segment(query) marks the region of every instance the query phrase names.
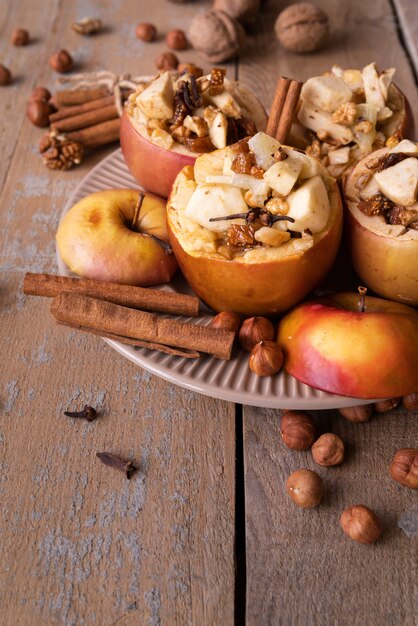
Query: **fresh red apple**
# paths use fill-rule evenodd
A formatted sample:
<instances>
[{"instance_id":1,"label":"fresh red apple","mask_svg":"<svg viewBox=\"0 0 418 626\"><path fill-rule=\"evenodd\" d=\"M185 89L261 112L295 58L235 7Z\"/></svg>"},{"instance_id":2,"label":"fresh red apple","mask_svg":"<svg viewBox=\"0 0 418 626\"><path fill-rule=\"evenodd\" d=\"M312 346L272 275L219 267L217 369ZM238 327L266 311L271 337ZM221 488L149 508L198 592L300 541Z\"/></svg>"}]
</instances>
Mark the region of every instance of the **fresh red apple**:
<instances>
[{"instance_id":1,"label":"fresh red apple","mask_svg":"<svg viewBox=\"0 0 418 626\"><path fill-rule=\"evenodd\" d=\"M373 152L362 160L345 180L344 193L346 209L346 231L349 250L354 268L362 281L378 295L418 307L418 230L412 227L405 228L402 217L415 214L418 221L417 182L418 172L411 172L410 164L418 171L418 144L406 140L391 150L386 148ZM364 212L367 208L367 199L375 197L383 190L393 198L385 197L398 213L395 223L386 223L395 219L385 219L382 214L369 215ZM391 152L394 159L402 150L403 145L410 157L380 172L376 172L377 164ZM400 215L398 210L405 202L407 206ZM415 151L415 158L411 155Z\"/></svg>"},{"instance_id":2,"label":"fresh red apple","mask_svg":"<svg viewBox=\"0 0 418 626\"><path fill-rule=\"evenodd\" d=\"M354 293L342 293L316 299L302 304L291 311L280 321L278 329L278 342L285 354L284 369L299 380L315 388L332 393L364 399L397 397L418 391L418 313L412 308L399 303L365 295L363 312L362 307L362 297Z\"/></svg>"},{"instance_id":3,"label":"fresh red apple","mask_svg":"<svg viewBox=\"0 0 418 626\"><path fill-rule=\"evenodd\" d=\"M62 259L70 270L86 278L140 286L149 286L169 282L177 268L177 263L168 243L165 203L163 199L146 193L141 204L139 191L130 189L110 189L88 195L74 205L61 220L56 237L59 252ZM135 210L139 205L135 221L133 226Z\"/></svg>"},{"instance_id":4,"label":"fresh red apple","mask_svg":"<svg viewBox=\"0 0 418 626\"><path fill-rule=\"evenodd\" d=\"M295 184L296 191L292 191L287 198L289 215L293 214L297 220L289 226L302 232L310 226L316 232L309 234L307 243L303 238L292 239L288 231L286 241L277 245L263 239L263 244L236 256L226 257L225 253L235 248L223 245L230 220L216 232L210 229L211 215L223 215L249 210L243 198L251 199L244 190L221 182L229 177L222 175L231 153L231 147L200 156L193 167L185 167L175 181L167 207L168 225L170 241L183 274L195 293L215 311L232 311L245 315L274 315L289 309L300 301L324 279L334 261L341 237L342 223L342 204L337 184L328 178L328 193L320 176L324 169L317 161L291 149L278 176L277 163L264 172L264 180L254 179L255 189L266 181L278 188ZM295 183L295 177L289 164L299 159L303 162L303 174L307 179ZM257 142L258 157L263 153L261 146L275 140L259 132L249 142ZM328 205L325 220L321 211L322 196L312 195L318 178ZM275 237L284 233L273 228L265 228L255 234L256 239L260 235ZM277 146L271 150L266 149L265 153L270 160ZM262 198L260 204L268 209L271 202ZM321 222L313 224L315 209ZM276 197L273 202L283 203L284 197ZM252 182L249 175L241 180ZM206 221L207 227L200 225Z\"/></svg>"},{"instance_id":5,"label":"fresh red apple","mask_svg":"<svg viewBox=\"0 0 418 626\"><path fill-rule=\"evenodd\" d=\"M403 92L392 81L395 71L391 69L380 72L374 62L361 69L343 69L335 65L329 73L308 79L302 89L296 120L292 127L290 142L294 145L303 149L307 149L327 167L331 175L339 179L344 178L363 157L385 144L387 140L393 136L408 138L414 138L414 117L408 100Z\"/></svg>"},{"instance_id":6,"label":"fresh red apple","mask_svg":"<svg viewBox=\"0 0 418 626\"><path fill-rule=\"evenodd\" d=\"M145 90L131 96L121 119L120 139L123 155L129 170L142 187L162 197L168 197L177 174L187 165L193 165L200 153L223 147L228 143L230 121L234 123L240 115L253 122L257 130L264 130L267 120L266 112L256 97L247 89L234 81L224 80L225 89L222 93L211 96L208 89L210 75L197 80L206 80L206 89L201 96L202 102L194 108L188 110L188 128L181 123L173 125L172 120L176 115L176 106L179 84L190 81L191 77L183 74L180 79L176 73L165 72L156 77ZM196 132L200 133L192 151L184 139L179 137L182 130L188 132L188 137L196 139ZM214 119L209 123L208 111Z\"/></svg>"}]
</instances>

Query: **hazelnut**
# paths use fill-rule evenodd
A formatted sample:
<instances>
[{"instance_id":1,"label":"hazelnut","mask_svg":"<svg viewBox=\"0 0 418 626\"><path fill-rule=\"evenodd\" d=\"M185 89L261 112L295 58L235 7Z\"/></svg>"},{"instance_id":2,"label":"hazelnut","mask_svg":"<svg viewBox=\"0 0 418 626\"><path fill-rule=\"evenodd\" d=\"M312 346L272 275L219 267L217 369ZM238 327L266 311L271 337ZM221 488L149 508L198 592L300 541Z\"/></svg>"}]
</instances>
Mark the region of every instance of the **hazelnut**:
<instances>
[{"instance_id":1,"label":"hazelnut","mask_svg":"<svg viewBox=\"0 0 418 626\"><path fill-rule=\"evenodd\" d=\"M35 100L40 100L46 102L50 101L51 95L51 94L47 88L41 86L39 87L34 88L29 97L28 103L29 102L31 102Z\"/></svg>"},{"instance_id":2,"label":"hazelnut","mask_svg":"<svg viewBox=\"0 0 418 626\"><path fill-rule=\"evenodd\" d=\"M239 21L244 24L251 24L255 22L260 8L260 4L261 0L214 0L213 9L217 11L223 11L231 18Z\"/></svg>"},{"instance_id":3,"label":"hazelnut","mask_svg":"<svg viewBox=\"0 0 418 626\"><path fill-rule=\"evenodd\" d=\"M304 508L314 508L321 502L323 495L323 480L317 473L308 469L301 469L294 472L288 477L286 485L288 494L297 505Z\"/></svg>"},{"instance_id":4,"label":"hazelnut","mask_svg":"<svg viewBox=\"0 0 418 626\"><path fill-rule=\"evenodd\" d=\"M283 351L277 343L273 341L261 341L253 347L250 353L249 362L249 367L253 373L259 376L269 376L278 372L282 367L284 358Z\"/></svg>"},{"instance_id":5,"label":"hazelnut","mask_svg":"<svg viewBox=\"0 0 418 626\"><path fill-rule=\"evenodd\" d=\"M402 397L402 402L403 405L407 410L414 411L418 410L418 392L414 393L412 393Z\"/></svg>"},{"instance_id":6,"label":"hazelnut","mask_svg":"<svg viewBox=\"0 0 418 626\"><path fill-rule=\"evenodd\" d=\"M261 341L273 341L275 332L273 324L267 318L261 317L253 317L245 319L242 324L239 333L239 341L242 348L247 351L250 352L255 345Z\"/></svg>"},{"instance_id":7,"label":"hazelnut","mask_svg":"<svg viewBox=\"0 0 418 626\"><path fill-rule=\"evenodd\" d=\"M373 412L374 404L367 404L351 407L345 407L339 409L339 413L348 420L354 422L365 422L369 420Z\"/></svg>"},{"instance_id":8,"label":"hazelnut","mask_svg":"<svg viewBox=\"0 0 418 626\"><path fill-rule=\"evenodd\" d=\"M157 29L153 24L149 23L138 23L136 26L135 33L137 38L145 42L151 42L155 40L157 36Z\"/></svg>"},{"instance_id":9,"label":"hazelnut","mask_svg":"<svg viewBox=\"0 0 418 626\"><path fill-rule=\"evenodd\" d=\"M51 68L57 72L62 73L66 73L72 70L73 66L73 61L71 56L67 50L61 49L51 56L49 62Z\"/></svg>"},{"instance_id":10,"label":"hazelnut","mask_svg":"<svg viewBox=\"0 0 418 626\"><path fill-rule=\"evenodd\" d=\"M203 69L197 66L192 63L180 63L178 66L177 70L180 74L187 73L192 76L196 78L203 76Z\"/></svg>"},{"instance_id":11,"label":"hazelnut","mask_svg":"<svg viewBox=\"0 0 418 626\"><path fill-rule=\"evenodd\" d=\"M397 407L400 402L401 398L391 398L379 401L374 404L374 410L378 413L385 413L390 411Z\"/></svg>"},{"instance_id":12,"label":"hazelnut","mask_svg":"<svg viewBox=\"0 0 418 626\"><path fill-rule=\"evenodd\" d=\"M181 30L172 30L167 33L166 38L166 43L169 48L176 50L183 50L187 48L188 44L185 33Z\"/></svg>"},{"instance_id":13,"label":"hazelnut","mask_svg":"<svg viewBox=\"0 0 418 626\"><path fill-rule=\"evenodd\" d=\"M13 30L11 37L11 44L15 46L26 46L29 42L29 32L25 29L19 28L17 28Z\"/></svg>"},{"instance_id":14,"label":"hazelnut","mask_svg":"<svg viewBox=\"0 0 418 626\"><path fill-rule=\"evenodd\" d=\"M155 60L155 64L158 70L176 70L178 66L179 62L177 57L174 53L170 52L164 52L159 55Z\"/></svg>"},{"instance_id":15,"label":"hazelnut","mask_svg":"<svg viewBox=\"0 0 418 626\"><path fill-rule=\"evenodd\" d=\"M380 537L382 532L379 520L373 512L364 505L355 505L343 511L340 519L342 528L345 534L352 539L363 544L370 544L376 541Z\"/></svg>"},{"instance_id":16,"label":"hazelnut","mask_svg":"<svg viewBox=\"0 0 418 626\"><path fill-rule=\"evenodd\" d=\"M324 46L328 38L329 32L329 22L328 17L324 11L312 3L308 2L299 2L288 7L281 12L276 20L275 27L276 36L284 48L297 53L301 53L312 52L318 50Z\"/></svg>"},{"instance_id":17,"label":"hazelnut","mask_svg":"<svg viewBox=\"0 0 418 626\"><path fill-rule=\"evenodd\" d=\"M210 63L216 63L228 60L236 56L243 47L246 39L245 32L241 24L237 21L229 17L225 12L221 11L210 10L206 12L197 14L192 21L188 33L188 40L196 51L199 54Z\"/></svg>"},{"instance_id":18,"label":"hazelnut","mask_svg":"<svg viewBox=\"0 0 418 626\"><path fill-rule=\"evenodd\" d=\"M344 460L344 454L345 450L344 443L340 437L332 433L325 433L319 437L317 441L313 444L311 452L312 452L312 456L316 463L326 467L338 465Z\"/></svg>"},{"instance_id":19,"label":"hazelnut","mask_svg":"<svg viewBox=\"0 0 418 626\"><path fill-rule=\"evenodd\" d=\"M12 76L10 70L4 66L5 65L0 64L0 86L4 86L9 85L12 81Z\"/></svg>"},{"instance_id":20,"label":"hazelnut","mask_svg":"<svg viewBox=\"0 0 418 626\"><path fill-rule=\"evenodd\" d=\"M51 109L50 105L46 102L41 100L33 100L28 103L26 110L27 116L33 124L39 127L45 127L49 125L49 116L51 113Z\"/></svg>"},{"instance_id":21,"label":"hazelnut","mask_svg":"<svg viewBox=\"0 0 418 626\"><path fill-rule=\"evenodd\" d=\"M390 476L401 485L414 489L418 489L418 449L400 449L395 452L389 470Z\"/></svg>"},{"instance_id":22,"label":"hazelnut","mask_svg":"<svg viewBox=\"0 0 418 626\"><path fill-rule=\"evenodd\" d=\"M214 328L222 329L230 331L237 333L241 324L241 318L239 314L233 312L225 311L221 312L214 317L211 322L211 326Z\"/></svg>"},{"instance_id":23,"label":"hazelnut","mask_svg":"<svg viewBox=\"0 0 418 626\"><path fill-rule=\"evenodd\" d=\"M315 428L313 420L308 414L301 411L285 411L281 418L281 434L283 441L288 448L300 451L309 449L315 440Z\"/></svg>"}]
</instances>

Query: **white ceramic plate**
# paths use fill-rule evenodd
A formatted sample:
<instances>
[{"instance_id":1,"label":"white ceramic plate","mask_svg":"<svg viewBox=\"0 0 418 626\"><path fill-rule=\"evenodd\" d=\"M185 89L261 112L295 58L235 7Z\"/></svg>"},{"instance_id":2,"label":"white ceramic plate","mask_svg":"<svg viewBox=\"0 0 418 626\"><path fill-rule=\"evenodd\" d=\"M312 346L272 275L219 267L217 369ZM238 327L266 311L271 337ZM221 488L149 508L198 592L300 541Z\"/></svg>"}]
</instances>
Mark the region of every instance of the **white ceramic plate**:
<instances>
[{"instance_id":1,"label":"white ceramic plate","mask_svg":"<svg viewBox=\"0 0 418 626\"><path fill-rule=\"evenodd\" d=\"M273 408L312 409L329 409L371 402L329 394L309 387L284 372L272 377L257 377L248 368L248 354L236 347L230 361L219 360L208 356L201 356L198 360L172 356L146 349L133 347L111 340L105 340L117 351L130 360L151 372L169 381L197 392L221 399L242 404ZM88 194L110 188L139 188L126 166L119 148L95 166L76 188L64 208L64 215L72 205ZM162 289L185 293L191 293L190 289L180 274L170 284ZM56 251L60 274L71 276L70 272ZM188 318L184 321L193 321L200 324L209 324L210 315L203 315L198 318Z\"/></svg>"}]
</instances>

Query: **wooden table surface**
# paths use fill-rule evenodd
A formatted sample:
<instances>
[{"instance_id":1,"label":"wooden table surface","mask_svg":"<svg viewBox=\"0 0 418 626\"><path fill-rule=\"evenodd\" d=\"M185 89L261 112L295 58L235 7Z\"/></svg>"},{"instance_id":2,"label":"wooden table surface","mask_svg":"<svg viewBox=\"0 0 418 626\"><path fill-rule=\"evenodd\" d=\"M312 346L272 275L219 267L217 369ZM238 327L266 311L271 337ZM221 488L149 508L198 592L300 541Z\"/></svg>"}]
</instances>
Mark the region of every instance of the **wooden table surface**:
<instances>
[{"instance_id":1,"label":"wooden table surface","mask_svg":"<svg viewBox=\"0 0 418 626\"><path fill-rule=\"evenodd\" d=\"M134 25L139 21L153 21L162 34L173 28L187 28L193 15L209 2L174 4L167 1L3 0L0 16L0 59L15 75L13 86L0 88L1 159L0 164L0 268L1 377L0 390L0 619L1 626L79 625L233 625L418 625L418 507L416 493L390 480L387 467L396 448L418 446L418 415L400 408L360 425L347 422L335 411L312 412L320 431L338 432L348 444L348 460L340 467L318 470L325 480L326 498L317 510L298 510L285 494L284 481L293 469L314 466L309 453L294 453L284 448L280 435L280 411L236 405L193 393L150 374L120 356L100 339L55 326L48 312L49 302L22 295L22 282L25 271L56 272L54 235L67 197L95 163L115 147L102 151L68 173L45 170L36 148L42 132L25 118L25 103L33 86L44 85L54 89L56 77L48 65L48 57L61 46L72 51L79 71L109 69L119 73L153 74L155 56L166 47L163 39L147 45L134 38ZM324 72L334 63L347 67L361 67L375 59L381 68L396 66L396 80L417 112L417 56L418 9L416 0L338 0L318 2L329 12L334 30L330 48L311 56L295 56L280 49L273 35L274 18L285 2L268 1L242 58L227 65L229 72L258 93L268 109L279 74L302 79ZM360 501L375 510L384 524L383 538L373 546L363 546L346 539L339 526L341 509ZM94 454L101 449L136 458L141 467L131 481L101 464ZM82 39L69 28L72 21L90 15L102 17L105 33ZM87 404L97 407L102 417L91 423L64 418L62 411ZM11 30L18 26L29 28L33 43L22 49L9 44ZM179 53L181 60L198 60L193 50Z\"/></svg>"}]
</instances>

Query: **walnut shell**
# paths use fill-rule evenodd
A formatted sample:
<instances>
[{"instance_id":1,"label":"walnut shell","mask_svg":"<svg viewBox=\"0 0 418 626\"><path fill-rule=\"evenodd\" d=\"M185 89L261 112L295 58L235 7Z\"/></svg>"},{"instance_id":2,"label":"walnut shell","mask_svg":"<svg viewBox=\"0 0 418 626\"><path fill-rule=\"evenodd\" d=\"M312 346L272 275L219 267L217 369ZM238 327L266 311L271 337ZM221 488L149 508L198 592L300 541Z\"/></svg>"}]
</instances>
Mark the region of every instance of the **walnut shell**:
<instances>
[{"instance_id":1,"label":"walnut shell","mask_svg":"<svg viewBox=\"0 0 418 626\"><path fill-rule=\"evenodd\" d=\"M210 10L204 13L196 15L191 24L188 33L188 39L197 53L211 63L216 63L228 60L235 56L241 49L245 41L245 32L240 23L228 16L225 12L221 11Z\"/></svg>"},{"instance_id":2,"label":"walnut shell","mask_svg":"<svg viewBox=\"0 0 418 626\"><path fill-rule=\"evenodd\" d=\"M260 0L214 0L213 9L217 11L223 11L230 17L239 21L244 24L252 24L256 20L260 7Z\"/></svg>"},{"instance_id":3,"label":"walnut shell","mask_svg":"<svg viewBox=\"0 0 418 626\"><path fill-rule=\"evenodd\" d=\"M329 23L328 16L317 6L309 2L301 2L292 5L283 10L279 15L275 24L275 31L278 39L284 48L297 53L304 53L318 50L326 44L329 34Z\"/></svg>"}]
</instances>

